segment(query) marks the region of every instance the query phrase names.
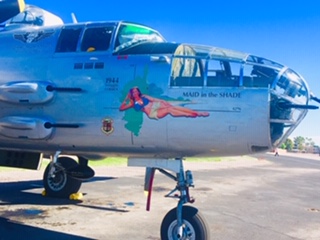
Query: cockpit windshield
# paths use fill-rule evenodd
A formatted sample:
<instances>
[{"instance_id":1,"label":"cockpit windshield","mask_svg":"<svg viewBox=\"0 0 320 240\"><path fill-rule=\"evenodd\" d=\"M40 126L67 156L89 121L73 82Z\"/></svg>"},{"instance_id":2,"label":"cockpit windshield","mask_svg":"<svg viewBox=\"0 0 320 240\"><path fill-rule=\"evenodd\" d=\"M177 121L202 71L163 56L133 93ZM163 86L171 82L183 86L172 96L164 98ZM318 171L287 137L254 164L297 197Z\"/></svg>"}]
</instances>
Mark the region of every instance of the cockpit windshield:
<instances>
[{"instance_id":1,"label":"cockpit windshield","mask_svg":"<svg viewBox=\"0 0 320 240\"><path fill-rule=\"evenodd\" d=\"M45 26L63 25L63 22L61 18L49 12L35 6L28 5L25 9L25 10L14 17L7 21L6 25L6 29L14 27L17 25L19 26L23 24L24 25Z\"/></svg>"},{"instance_id":2,"label":"cockpit windshield","mask_svg":"<svg viewBox=\"0 0 320 240\"><path fill-rule=\"evenodd\" d=\"M126 49L132 46L142 42L165 42L165 39L156 31L148 27L135 24L123 23L119 28L118 33L116 39L114 51L117 52L121 50Z\"/></svg>"}]
</instances>

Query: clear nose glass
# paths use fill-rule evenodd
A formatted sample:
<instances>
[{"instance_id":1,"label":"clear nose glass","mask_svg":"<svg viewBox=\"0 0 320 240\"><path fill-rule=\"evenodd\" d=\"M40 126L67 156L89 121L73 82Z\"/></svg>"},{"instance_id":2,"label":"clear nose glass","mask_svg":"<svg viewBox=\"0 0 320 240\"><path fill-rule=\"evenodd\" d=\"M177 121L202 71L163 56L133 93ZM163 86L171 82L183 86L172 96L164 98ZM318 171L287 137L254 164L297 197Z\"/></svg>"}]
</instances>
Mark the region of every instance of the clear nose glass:
<instances>
[{"instance_id":1,"label":"clear nose glass","mask_svg":"<svg viewBox=\"0 0 320 240\"><path fill-rule=\"evenodd\" d=\"M275 88L276 92L279 96L283 95L283 97L290 101L294 102L298 104L307 104L308 100L308 92L307 87L304 80L296 73L292 70L291 69L287 69L282 75L279 79L279 80L275 82L276 84Z\"/></svg>"},{"instance_id":2,"label":"clear nose glass","mask_svg":"<svg viewBox=\"0 0 320 240\"><path fill-rule=\"evenodd\" d=\"M283 68L278 75L274 80L271 87L270 102L270 130L271 144L275 147L285 140L302 120L306 116L307 110L302 107L308 104L309 98L309 92L308 87L304 79L300 75L296 73L291 69L287 68Z\"/></svg>"}]
</instances>

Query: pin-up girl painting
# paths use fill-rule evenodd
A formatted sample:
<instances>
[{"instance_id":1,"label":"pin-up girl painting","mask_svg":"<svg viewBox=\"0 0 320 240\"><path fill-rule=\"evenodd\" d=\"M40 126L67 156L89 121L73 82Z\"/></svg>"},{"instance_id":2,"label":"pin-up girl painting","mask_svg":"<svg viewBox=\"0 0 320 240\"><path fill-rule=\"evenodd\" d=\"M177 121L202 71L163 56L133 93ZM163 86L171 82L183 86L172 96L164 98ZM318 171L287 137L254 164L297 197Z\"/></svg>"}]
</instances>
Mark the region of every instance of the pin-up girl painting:
<instances>
[{"instance_id":1,"label":"pin-up girl painting","mask_svg":"<svg viewBox=\"0 0 320 240\"><path fill-rule=\"evenodd\" d=\"M175 117L193 117L191 118L200 117L206 117L210 114L206 112L201 112L195 111L191 109L179 106L174 106L164 100L151 97L147 95L142 94L138 87L135 87L130 89L130 90L120 107L121 112L122 111L132 108L137 111L141 111L145 113L149 118L154 119L159 119L164 117L168 115Z\"/></svg>"}]
</instances>

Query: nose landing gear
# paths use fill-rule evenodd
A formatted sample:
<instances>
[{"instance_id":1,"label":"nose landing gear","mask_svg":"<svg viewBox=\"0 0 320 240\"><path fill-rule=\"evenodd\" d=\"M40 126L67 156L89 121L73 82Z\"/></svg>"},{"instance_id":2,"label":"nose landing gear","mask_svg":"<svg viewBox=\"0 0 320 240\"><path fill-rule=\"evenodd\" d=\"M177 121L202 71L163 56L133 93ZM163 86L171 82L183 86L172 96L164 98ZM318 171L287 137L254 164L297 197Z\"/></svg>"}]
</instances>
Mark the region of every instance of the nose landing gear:
<instances>
[{"instance_id":1,"label":"nose landing gear","mask_svg":"<svg viewBox=\"0 0 320 240\"><path fill-rule=\"evenodd\" d=\"M164 218L161 225L161 239L164 240L186 239L195 240L205 240L210 239L209 234L205 220L196 208L189 206L183 206L182 210L182 223L179 224L177 218L178 212L178 208L174 208L169 211Z\"/></svg>"},{"instance_id":2,"label":"nose landing gear","mask_svg":"<svg viewBox=\"0 0 320 240\"><path fill-rule=\"evenodd\" d=\"M193 179L191 171L184 171L182 159L171 160L165 159L144 159L128 158L128 166L138 166L147 168L145 178L145 186L148 191L148 195L147 210L149 210L150 204L150 195L151 197L153 179L155 170L161 171L161 173L177 182L176 187L164 197L170 197L177 198L178 202L177 206L169 211L164 218L161 225L161 240L210 240L210 233L205 220L198 210L199 209L189 206L185 206L186 203L193 203L194 201L189 194L189 188L194 186L193 183ZM176 176L167 171L175 172ZM177 190L179 194L174 194Z\"/></svg>"}]
</instances>

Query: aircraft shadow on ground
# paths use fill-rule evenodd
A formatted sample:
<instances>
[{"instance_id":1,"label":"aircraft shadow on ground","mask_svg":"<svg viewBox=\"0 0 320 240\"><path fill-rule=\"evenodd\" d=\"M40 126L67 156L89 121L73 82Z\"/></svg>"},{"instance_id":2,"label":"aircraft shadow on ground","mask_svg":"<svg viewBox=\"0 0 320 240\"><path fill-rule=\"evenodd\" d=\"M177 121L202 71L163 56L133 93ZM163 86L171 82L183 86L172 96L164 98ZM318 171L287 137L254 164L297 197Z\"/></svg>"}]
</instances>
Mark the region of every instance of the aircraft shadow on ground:
<instances>
[{"instance_id":1,"label":"aircraft shadow on ground","mask_svg":"<svg viewBox=\"0 0 320 240\"><path fill-rule=\"evenodd\" d=\"M59 239L68 240L91 240L92 238L83 237L64 233L53 231L31 226L24 225L20 223L16 222L12 222L8 219L0 217L0 240L19 240L24 238L31 239L37 239L42 240L40 239L53 240Z\"/></svg>"},{"instance_id":2,"label":"aircraft shadow on ground","mask_svg":"<svg viewBox=\"0 0 320 240\"><path fill-rule=\"evenodd\" d=\"M0 206L15 205L25 204L34 205L42 205L46 206L55 205L75 205L81 203L82 201L72 200L61 198L57 198L45 197L41 194L43 187L43 180L33 180L29 181L8 182L0 183ZM89 182L108 181L116 178L111 177L95 177L83 183ZM29 192L35 190L38 192Z\"/></svg>"}]
</instances>

